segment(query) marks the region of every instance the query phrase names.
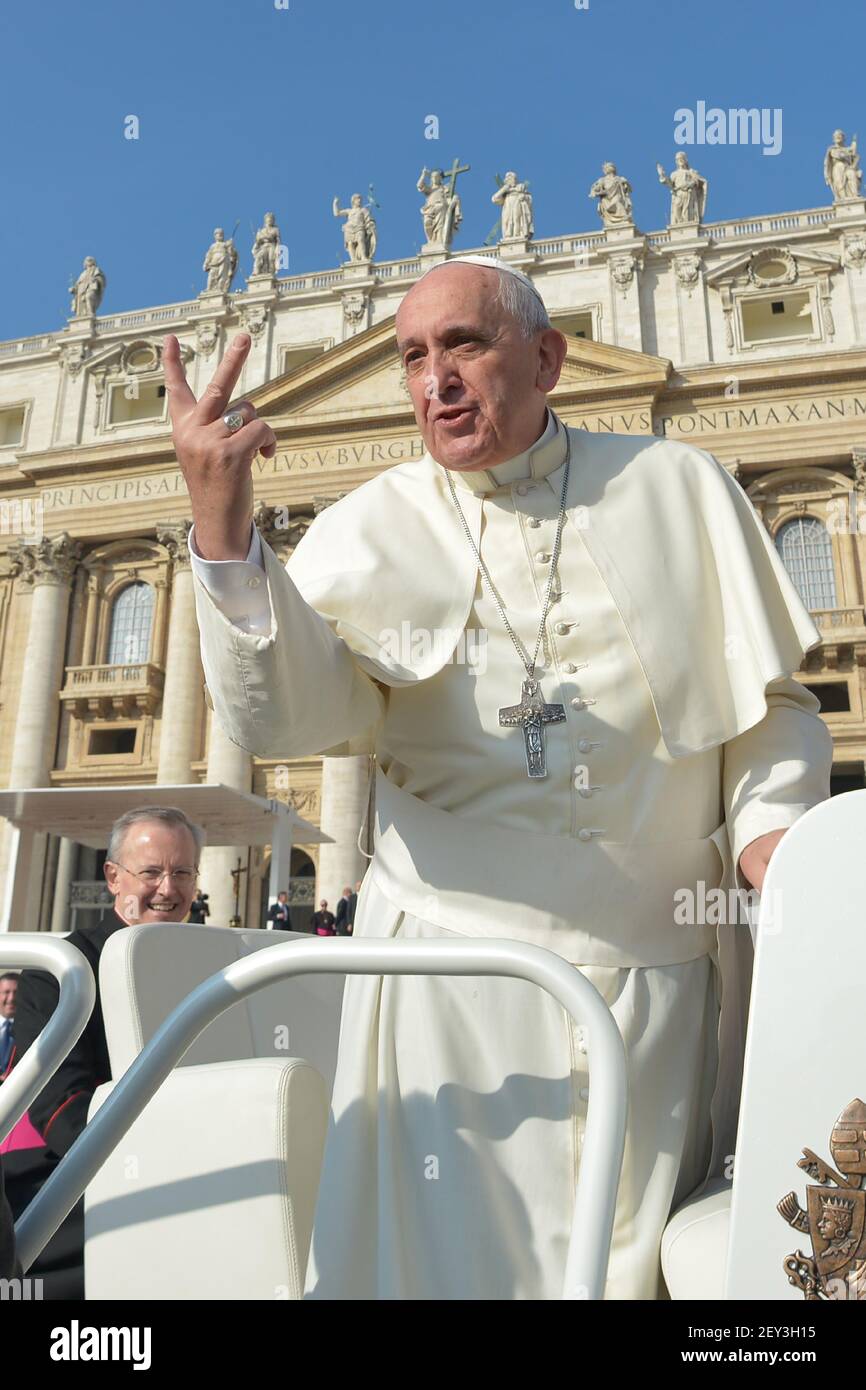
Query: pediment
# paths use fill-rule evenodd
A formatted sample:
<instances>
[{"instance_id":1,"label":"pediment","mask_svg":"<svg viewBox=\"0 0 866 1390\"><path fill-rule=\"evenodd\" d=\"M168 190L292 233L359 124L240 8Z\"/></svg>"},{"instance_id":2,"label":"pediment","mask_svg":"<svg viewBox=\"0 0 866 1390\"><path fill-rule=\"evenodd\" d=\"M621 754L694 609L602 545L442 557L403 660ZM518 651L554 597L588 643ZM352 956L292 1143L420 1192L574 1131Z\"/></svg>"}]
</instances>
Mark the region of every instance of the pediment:
<instances>
[{"instance_id":1,"label":"pediment","mask_svg":"<svg viewBox=\"0 0 866 1390\"><path fill-rule=\"evenodd\" d=\"M785 246L764 246L757 249L745 250L729 257L705 275L706 283L716 288L738 285L749 285L754 288L770 288L795 283L805 276L826 275L840 268L840 262L838 258L811 251Z\"/></svg>"},{"instance_id":2,"label":"pediment","mask_svg":"<svg viewBox=\"0 0 866 1390\"><path fill-rule=\"evenodd\" d=\"M393 316L248 394L260 414L275 426L313 426L347 419L357 423L398 419L412 414L411 402L396 352ZM613 387L642 385L661 387L672 373L672 364L666 359L620 347L568 337L568 350L559 384L551 396L554 401L559 394L571 396L584 385L595 394L608 382Z\"/></svg>"}]
</instances>

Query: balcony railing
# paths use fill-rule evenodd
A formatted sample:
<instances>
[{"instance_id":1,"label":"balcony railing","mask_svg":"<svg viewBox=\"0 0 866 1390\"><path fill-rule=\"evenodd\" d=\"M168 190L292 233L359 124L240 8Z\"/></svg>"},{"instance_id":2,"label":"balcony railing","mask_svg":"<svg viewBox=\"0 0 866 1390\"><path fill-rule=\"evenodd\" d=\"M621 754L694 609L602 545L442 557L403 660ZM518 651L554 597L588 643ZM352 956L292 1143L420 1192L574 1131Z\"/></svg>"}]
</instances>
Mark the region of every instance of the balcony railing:
<instances>
[{"instance_id":1,"label":"balcony railing","mask_svg":"<svg viewBox=\"0 0 866 1390\"><path fill-rule=\"evenodd\" d=\"M856 607L842 607L819 610L811 610L811 616L819 630L831 632L836 635L839 629L862 630L866 625L863 606Z\"/></svg>"},{"instance_id":2,"label":"balcony railing","mask_svg":"<svg viewBox=\"0 0 866 1390\"><path fill-rule=\"evenodd\" d=\"M151 662L133 664L99 665L66 668L66 681L60 695L61 700L71 706L76 714L120 712L129 714L139 711L153 712L162 697L165 675L162 668Z\"/></svg>"}]
</instances>

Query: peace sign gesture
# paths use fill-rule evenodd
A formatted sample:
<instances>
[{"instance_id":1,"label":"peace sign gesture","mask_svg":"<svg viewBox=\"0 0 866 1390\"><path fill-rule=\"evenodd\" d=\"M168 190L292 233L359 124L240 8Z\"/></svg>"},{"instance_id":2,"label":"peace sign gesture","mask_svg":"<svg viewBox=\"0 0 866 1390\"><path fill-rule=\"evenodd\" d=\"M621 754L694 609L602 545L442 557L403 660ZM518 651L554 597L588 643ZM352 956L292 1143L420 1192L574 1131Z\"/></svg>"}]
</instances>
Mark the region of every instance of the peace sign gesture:
<instances>
[{"instance_id":1,"label":"peace sign gesture","mask_svg":"<svg viewBox=\"0 0 866 1390\"><path fill-rule=\"evenodd\" d=\"M229 402L252 342L247 334L236 335L198 402L190 388L181 358L178 338L169 334L163 342L163 363L176 456L189 492L195 530L195 545L201 557L209 560L246 559L249 548L253 500L251 468L256 453L272 458L277 447L274 432L264 421L257 418L254 406L249 401Z\"/></svg>"}]
</instances>

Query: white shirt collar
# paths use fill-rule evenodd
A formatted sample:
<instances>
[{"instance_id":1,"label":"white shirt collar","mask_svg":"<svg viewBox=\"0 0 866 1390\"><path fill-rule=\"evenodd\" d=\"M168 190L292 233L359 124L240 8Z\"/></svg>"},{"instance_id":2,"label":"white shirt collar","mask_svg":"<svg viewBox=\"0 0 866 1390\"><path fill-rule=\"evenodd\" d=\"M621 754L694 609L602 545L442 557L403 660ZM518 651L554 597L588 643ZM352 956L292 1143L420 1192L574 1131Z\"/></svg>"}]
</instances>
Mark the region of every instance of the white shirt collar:
<instances>
[{"instance_id":1,"label":"white shirt collar","mask_svg":"<svg viewBox=\"0 0 866 1390\"><path fill-rule=\"evenodd\" d=\"M546 427L539 439L526 450L517 456L486 469L472 470L449 470L456 485L478 493L489 493L506 487L523 478L543 479L560 467L564 462L566 447L565 426L548 406Z\"/></svg>"}]
</instances>

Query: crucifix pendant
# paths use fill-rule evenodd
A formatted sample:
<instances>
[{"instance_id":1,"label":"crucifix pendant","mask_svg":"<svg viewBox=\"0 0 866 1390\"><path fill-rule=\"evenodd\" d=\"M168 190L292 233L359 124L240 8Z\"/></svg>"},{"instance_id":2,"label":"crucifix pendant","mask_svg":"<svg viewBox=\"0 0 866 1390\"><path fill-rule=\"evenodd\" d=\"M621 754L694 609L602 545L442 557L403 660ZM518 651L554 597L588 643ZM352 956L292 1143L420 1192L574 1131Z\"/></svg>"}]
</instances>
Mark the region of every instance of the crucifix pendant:
<instances>
[{"instance_id":1,"label":"crucifix pendant","mask_svg":"<svg viewBox=\"0 0 866 1390\"><path fill-rule=\"evenodd\" d=\"M527 771L529 778L544 778L547 774L544 738L544 725L565 720L565 707L561 704L545 704L537 679L527 677L522 684L522 696L520 704L499 708L499 726L522 726L524 737Z\"/></svg>"}]
</instances>

